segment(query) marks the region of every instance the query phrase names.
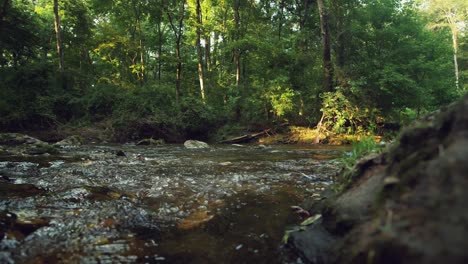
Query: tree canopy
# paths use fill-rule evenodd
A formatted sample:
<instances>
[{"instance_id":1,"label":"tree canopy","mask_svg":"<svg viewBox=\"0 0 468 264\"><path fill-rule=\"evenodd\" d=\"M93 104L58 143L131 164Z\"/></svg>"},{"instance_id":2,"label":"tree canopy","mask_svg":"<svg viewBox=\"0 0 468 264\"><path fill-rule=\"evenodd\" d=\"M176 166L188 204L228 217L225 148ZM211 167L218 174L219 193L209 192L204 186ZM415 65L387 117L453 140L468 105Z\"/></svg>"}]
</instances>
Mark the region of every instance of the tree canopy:
<instances>
[{"instance_id":1,"label":"tree canopy","mask_svg":"<svg viewBox=\"0 0 468 264\"><path fill-rule=\"evenodd\" d=\"M452 101L467 90L466 0L421 0L415 1L389 0L162 0L0 0L0 124L4 130L44 127L67 123L109 122L119 139L148 136L167 137L177 132L179 136L201 136L228 124L258 128L285 122L313 127L323 118L330 129L350 133L362 130L376 130L388 123L401 123Z\"/></svg>"}]
</instances>

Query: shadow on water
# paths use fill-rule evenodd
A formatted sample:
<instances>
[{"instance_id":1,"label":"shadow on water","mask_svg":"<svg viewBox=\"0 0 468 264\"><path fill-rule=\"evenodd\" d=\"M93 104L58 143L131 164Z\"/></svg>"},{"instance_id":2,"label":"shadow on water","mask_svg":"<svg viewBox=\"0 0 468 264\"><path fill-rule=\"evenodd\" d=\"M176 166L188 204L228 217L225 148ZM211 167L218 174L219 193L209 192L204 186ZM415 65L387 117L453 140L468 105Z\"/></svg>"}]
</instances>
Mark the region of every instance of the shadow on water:
<instances>
[{"instance_id":1,"label":"shadow on water","mask_svg":"<svg viewBox=\"0 0 468 264\"><path fill-rule=\"evenodd\" d=\"M168 232L163 233L161 239L153 250L156 255L163 256L166 263L281 263L281 257L279 249L285 226L299 222L298 216L291 214L290 206L298 203L302 198L291 188L282 186L268 195L244 192L225 200L225 206L210 220L201 225L189 230L182 230L176 227Z\"/></svg>"}]
</instances>

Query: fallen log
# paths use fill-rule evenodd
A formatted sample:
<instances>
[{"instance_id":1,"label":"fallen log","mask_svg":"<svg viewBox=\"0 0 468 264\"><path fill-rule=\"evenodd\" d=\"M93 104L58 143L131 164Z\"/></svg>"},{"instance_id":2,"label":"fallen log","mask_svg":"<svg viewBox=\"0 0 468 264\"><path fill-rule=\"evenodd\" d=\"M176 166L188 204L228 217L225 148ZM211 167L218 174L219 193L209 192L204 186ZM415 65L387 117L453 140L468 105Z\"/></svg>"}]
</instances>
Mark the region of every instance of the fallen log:
<instances>
[{"instance_id":1,"label":"fallen log","mask_svg":"<svg viewBox=\"0 0 468 264\"><path fill-rule=\"evenodd\" d=\"M269 133L271 130L272 129L268 129L261 132L250 134L248 134L241 136L221 141L221 143L230 144L246 143L258 138L264 135L269 135Z\"/></svg>"}]
</instances>

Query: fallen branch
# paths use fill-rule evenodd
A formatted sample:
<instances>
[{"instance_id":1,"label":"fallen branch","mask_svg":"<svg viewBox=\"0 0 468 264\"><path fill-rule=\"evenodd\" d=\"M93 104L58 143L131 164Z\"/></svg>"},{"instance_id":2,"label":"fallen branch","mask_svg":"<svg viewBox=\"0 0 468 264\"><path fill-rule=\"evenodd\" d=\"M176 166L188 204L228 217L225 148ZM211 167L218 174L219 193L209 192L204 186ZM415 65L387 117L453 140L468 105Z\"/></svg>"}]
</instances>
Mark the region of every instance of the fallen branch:
<instances>
[{"instance_id":1,"label":"fallen branch","mask_svg":"<svg viewBox=\"0 0 468 264\"><path fill-rule=\"evenodd\" d=\"M221 143L231 144L244 143L249 142L264 135L269 135L269 133L271 130L272 129L268 129L258 133L248 134L241 136L221 141Z\"/></svg>"}]
</instances>

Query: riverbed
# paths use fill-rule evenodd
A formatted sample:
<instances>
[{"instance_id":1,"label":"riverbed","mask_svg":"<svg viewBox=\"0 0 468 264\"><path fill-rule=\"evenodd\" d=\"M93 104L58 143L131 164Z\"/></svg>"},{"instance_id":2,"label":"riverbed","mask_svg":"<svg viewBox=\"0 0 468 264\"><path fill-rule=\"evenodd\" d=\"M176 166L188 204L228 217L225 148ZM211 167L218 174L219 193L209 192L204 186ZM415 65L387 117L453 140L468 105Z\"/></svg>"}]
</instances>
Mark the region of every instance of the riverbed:
<instances>
[{"instance_id":1,"label":"riverbed","mask_svg":"<svg viewBox=\"0 0 468 264\"><path fill-rule=\"evenodd\" d=\"M33 156L0 156L0 239L0 263L285 263L281 249L281 239L287 227L302 222L300 216L293 213L290 207L299 204L305 197L321 199L320 193L331 184L339 169L336 159L342 155L344 147L283 145L276 146L234 145L218 145L205 149L186 149L181 145L139 146L129 145L89 145L77 147L63 147L58 154Z\"/></svg>"}]
</instances>

